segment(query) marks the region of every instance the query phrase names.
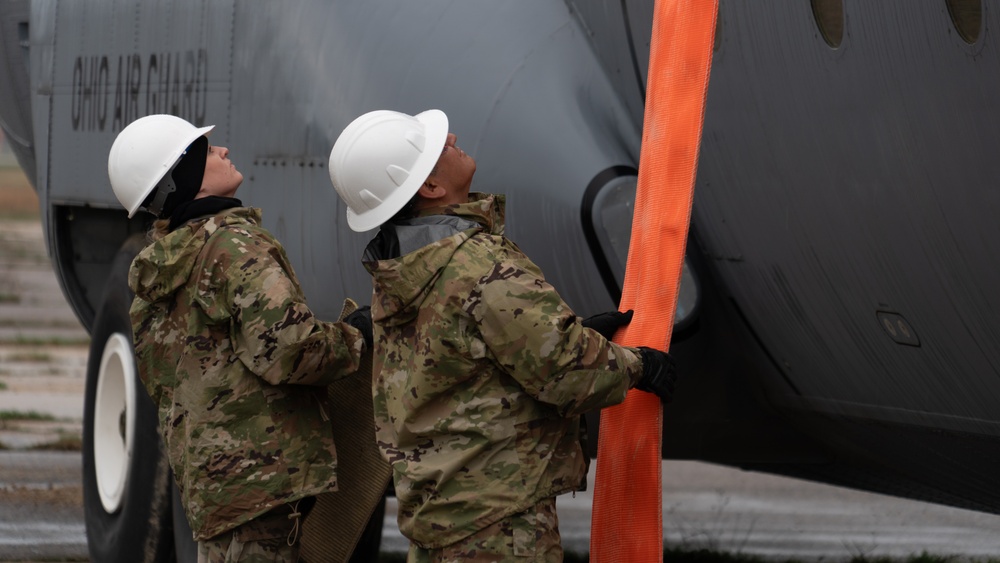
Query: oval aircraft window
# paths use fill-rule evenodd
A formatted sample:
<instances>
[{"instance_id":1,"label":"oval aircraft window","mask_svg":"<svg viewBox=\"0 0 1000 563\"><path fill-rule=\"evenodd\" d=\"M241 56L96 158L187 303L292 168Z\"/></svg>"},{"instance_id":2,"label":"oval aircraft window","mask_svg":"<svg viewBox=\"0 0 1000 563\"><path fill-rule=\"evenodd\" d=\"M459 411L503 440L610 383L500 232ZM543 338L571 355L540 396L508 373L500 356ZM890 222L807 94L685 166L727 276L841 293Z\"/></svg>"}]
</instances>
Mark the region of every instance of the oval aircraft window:
<instances>
[{"instance_id":1,"label":"oval aircraft window","mask_svg":"<svg viewBox=\"0 0 1000 563\"><path fill-rule=\"evenodd\" d=\"M973 44L977 41L980 33L982 16L982 0L946 0L946 4L951 18L959 34L966 43Z\"/></svg>"},{"instance_id":2,"label":"oval aircraft window","mask_svg":"<svg viewBox=\"0 0 1000 563\"><path fill-rule=\"evenodd\" d=\"M584 233L592 252L606 288L615 304L620 303L630 243L637 186L637 170L627 166L615 166L599 173L588 186L581 206ZM686 257L683 262L674 320L674 334L678 333L694 325L700 310L700 280Z\"/></svg>"},{"instance_id":3,"label":"oval aircraft window","mask_svg":"<svg viewBox=\"0 0 1000 563\"><path fill-rule=\"evenodd\" d=\"M835 49L840 46L843 38L844 21L843 0L810 0L813 13L816 23L824 39L829 46Z\"/></svg>"}]
</instances>

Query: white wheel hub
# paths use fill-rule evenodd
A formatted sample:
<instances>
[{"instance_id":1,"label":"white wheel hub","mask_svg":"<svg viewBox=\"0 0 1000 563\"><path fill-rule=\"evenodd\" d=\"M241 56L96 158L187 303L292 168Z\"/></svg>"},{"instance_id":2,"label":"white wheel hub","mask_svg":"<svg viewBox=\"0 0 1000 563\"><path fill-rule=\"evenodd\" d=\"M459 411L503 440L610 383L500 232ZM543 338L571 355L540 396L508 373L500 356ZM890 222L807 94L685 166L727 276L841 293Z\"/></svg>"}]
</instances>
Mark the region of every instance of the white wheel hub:
<instances>
[{"instance_id":1,"label":"white wheel hub","mask_svg":"<svg viewBox=\"0 0 1000 563\"><path fill-rule=\"evenodd\" d=\"M114 333L108 339L103 351L99 370L93 416L93 455L97 486L102 505L109 514L117 511L121 506L132 455L136 407L136 372L133 348L130 339L122 333Z\"/></svg>"}]
</instances>

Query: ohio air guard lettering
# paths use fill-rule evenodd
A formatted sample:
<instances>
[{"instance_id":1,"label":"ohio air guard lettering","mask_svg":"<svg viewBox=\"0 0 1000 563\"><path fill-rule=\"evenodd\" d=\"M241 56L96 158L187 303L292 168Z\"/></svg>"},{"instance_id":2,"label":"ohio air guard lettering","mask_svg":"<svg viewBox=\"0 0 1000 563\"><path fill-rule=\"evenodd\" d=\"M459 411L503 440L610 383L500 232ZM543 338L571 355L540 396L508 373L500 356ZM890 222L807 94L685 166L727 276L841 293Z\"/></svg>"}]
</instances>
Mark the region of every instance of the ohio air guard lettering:
<instances>
[{"instance_id":1,"label":"ohio air guard lettering","mask_svg":"<svg viewBox=\"0 0 1000 563\"><path fill-rule=\"evenodd\" d=\"M142 116L159 113L169 113L186 119L197 126L204 126L207 102L208 68L208 52L205 48L178 52L154 53L147 56L139 54L77 56L73 66L71 110L72 131L120 131L125 125Z\"/></svg>"}]
</instances>

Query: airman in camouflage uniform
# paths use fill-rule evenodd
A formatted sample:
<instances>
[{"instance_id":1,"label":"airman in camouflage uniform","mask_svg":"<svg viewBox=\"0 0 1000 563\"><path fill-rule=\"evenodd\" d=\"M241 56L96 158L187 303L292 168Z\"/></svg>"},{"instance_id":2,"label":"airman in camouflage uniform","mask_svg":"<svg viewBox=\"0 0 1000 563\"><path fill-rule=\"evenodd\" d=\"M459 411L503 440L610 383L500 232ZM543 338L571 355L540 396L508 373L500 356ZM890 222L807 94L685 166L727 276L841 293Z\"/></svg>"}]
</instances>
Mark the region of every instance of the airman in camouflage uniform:
<instances>
[{"instance_id":1,"label":"airman in camouflage uniform","mask_svg":"<svg viewBox=\"0 0 1000 563\"><path fill-rule=\"evenodd\" d=\"M373 398L377 441L393 469L400 531L411 541L408 561L562 561L554 497L579 488L586 477L585 455L579 443L580 414L621 402L633 385L668 397L672 389L672 361L661 351L621 347L582 323L528 257L504 235L504 196L468 193L477 164L457 146L443 113L433 109L415 116L383 111L367 113L347 127L331 153L331 181L349 207L348 220L353 228L378 223L382 229L366 248L363 261L374 280L372 314L375 340ZM354 170L347 155L362 160ZM365 170L383 171L389 172L365 177ZM402 193L384 181L390 176Z\"/></svg>"},{"instance_id":2,"label":"airman in camouflage uniform","mask_svg":"<svg viewBox=\"0 0 1000 563\"><path fill-rule=\"evenodd\" d=\"M329 323L318 320L311 312L282 245L261 225L261 210L245 207L232 196L243 178L227 159L228 149L208 146L203 136L188 148L188 154L207 150L203 174L174 178L180 188L167 198L167 210L156 224L157 237L133 260L128 283L136 295L130 311L139 376L158 410L158 421L185 512L199 546L199 562L297 561L299 525L315 495L337 489L337 459L328 412L326 388L332 381L358 370L365 343L364 335L348 322Z\"/></svg>"},{"instance_id":3,"label":"airman in camouflage uniform","mask_svg":"<svg viewBox=\"0 0 1000 563\"><path fill-rule=\"evenodd\" d=\"M336 457L330 424L325 419L325 385L358 369L364 340L356 329L345 324L320 322L310 311L282 246L260 224L260 210L238 206L206 218L190 221L144 249L133 262L128 281L136 295L131 312L139 373L159 412L160 427L196 540L209 538L248 521L280 505L336 488Z\"/></svg>"},{"instance_id":4,"label":"airman in camouflage uniform","mask_svg":"<svg viewBox=\"0 0 1000 563\"><path fill-rule=\"evenodd\" d=\"M375 295L372 310L376 341L374 397L377 439L394 469L400 529L420 549L485 554L467 541L507 541L509 550L494 555L532 556L535 549L559 550L550 560L561 559L556 532L551 545L539 544L535 530L555 530L554 496L577 489L585 477L585 457L578 440L579 414L620 402L643 372L639 354L586 329L537 267L504 235L504 197L473 194L468 203L425 208L413 218L386 224L365 252L366 266L374 277ZM503 523L511 532L501 535L480 532L543 503L551 515L551 528ZM450 229L450 235L411 251L409 244L430 226ZM385 250L397 247L399 255L386 255Z\"/></svg>"}]
</instances>

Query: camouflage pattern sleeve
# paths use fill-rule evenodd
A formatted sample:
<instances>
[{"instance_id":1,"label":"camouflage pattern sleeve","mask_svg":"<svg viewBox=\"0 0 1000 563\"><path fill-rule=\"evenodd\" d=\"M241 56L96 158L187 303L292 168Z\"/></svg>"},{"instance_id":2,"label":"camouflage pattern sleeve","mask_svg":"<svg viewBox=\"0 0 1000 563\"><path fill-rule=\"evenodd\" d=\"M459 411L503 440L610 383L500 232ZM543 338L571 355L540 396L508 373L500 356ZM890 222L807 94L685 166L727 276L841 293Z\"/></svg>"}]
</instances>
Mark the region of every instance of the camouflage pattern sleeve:
<instances>
[{"instance_id":1,"label":"camouflage pattern sleeve","mask_svg":"<svg viewBox=\"0 0 1000 563\"><path fill-rule=\"evenodd\" d=\"M223 302L203 303L203 309L211 316L231 312L233 348L242 362L255 374L272 384L326 385L357 370L364 345L363 337L357 329L343 322L331 323L317 319L307 305L291 265L279 243L264 230L230 226L212 238L206 246L204 263L210 265L199 281L199 290L214 283L224 283L217 291L198 291L199 295L215 296Z\"/></svg>"},{"instance_id":2,"label":"camouflage pattern sleeve","mask_svg":"<svg viewBox=\"0 0 1000 563\"><path fill-rule=\"evenodd\" d=\"M641 359L631 350L608 341L596 332L583 327L580 320L562 299L554 288L544 280L536 266L525 259L497 262L479 281L472 297L472 311L478 322L483 339L502 368L515 379L528 394L540 401L553 405L562 416L567 417L622 402L627 390L641 374Z\"/></svg>"}]
</instances>

